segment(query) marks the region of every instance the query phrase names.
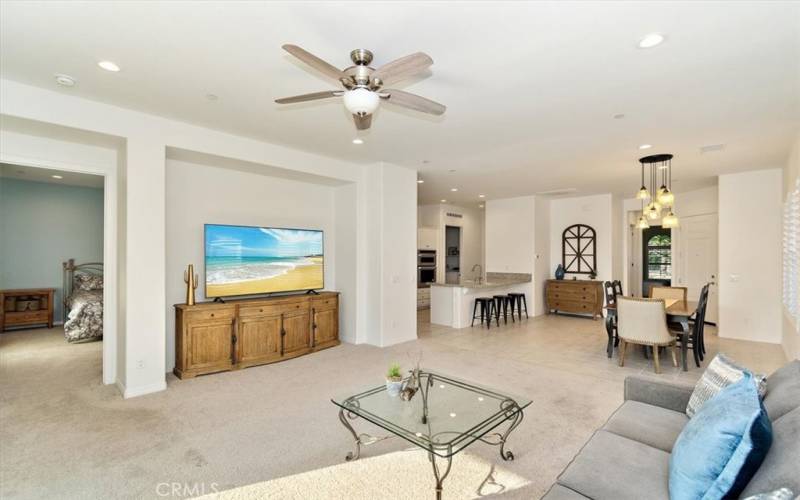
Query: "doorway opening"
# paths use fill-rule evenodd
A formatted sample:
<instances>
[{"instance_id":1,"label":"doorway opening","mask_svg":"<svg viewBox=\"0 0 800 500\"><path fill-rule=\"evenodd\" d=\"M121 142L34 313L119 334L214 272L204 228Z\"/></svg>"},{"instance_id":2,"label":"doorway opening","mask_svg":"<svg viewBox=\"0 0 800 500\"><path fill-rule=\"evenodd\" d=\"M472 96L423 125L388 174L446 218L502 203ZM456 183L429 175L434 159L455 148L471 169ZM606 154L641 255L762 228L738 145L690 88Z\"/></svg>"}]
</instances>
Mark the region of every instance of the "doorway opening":
<instances>
[{"instance_id":1,"label":"doorway opening","mask_svg":"<svg viewBox=\"0 0 800 500\"><path fill-rule=\"evenodd\" d=\"M652 226L642 231L642 269L642 291L644 296L649 296L651 286L671 286L672 280L672 238L671 229L660 226Z\"/></svg>"},{"instance_id":2,"label":"doorway opening","mask_svg":"<svg viewBox=\"0 0 800 500\"><path fill-rule=\"evenodd\" d=\"M461 227L455 226L445 226L445 282L449 284L455 284L459 283L461 273L460 269L461 239Z\"/></svg>"},{"instance_id":3,"label":"doorway opening","mask_svg":"<svg viewBox=\"0 0 800 500\"><path fill-rule=\"evenodd\" d=\"M27 369L38 369L33 365L41 364L41 370L66 361L75 367L68 373L95 372L99 381L103 373L103 357L104 295L103 268L105 244L105 181L103 176L64 170L0 163L0 241L2 288L0 292L0 346L19 355L10 358L29 365Z\"/></svg>"}]
</instances>

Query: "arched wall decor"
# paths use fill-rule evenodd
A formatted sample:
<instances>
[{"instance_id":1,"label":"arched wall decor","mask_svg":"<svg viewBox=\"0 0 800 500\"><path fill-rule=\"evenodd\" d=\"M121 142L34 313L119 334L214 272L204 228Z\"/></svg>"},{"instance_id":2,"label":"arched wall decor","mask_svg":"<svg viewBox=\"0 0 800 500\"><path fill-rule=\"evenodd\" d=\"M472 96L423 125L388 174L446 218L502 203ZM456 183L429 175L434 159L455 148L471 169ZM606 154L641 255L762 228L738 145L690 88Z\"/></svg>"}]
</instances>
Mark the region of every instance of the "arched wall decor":
<instances>
[{"instance_id":1,"label":"arched wall decor","mask_svg":"<svg viewBox=\"0 0 800 500\"><path fill-rule=\"evenodd\" d=\"M596 274L596 234L594 229L588 225L580 224L576 224L568 227L562 232L562 263L567 273L580 274Z\"/></svg>"}]
</instances>

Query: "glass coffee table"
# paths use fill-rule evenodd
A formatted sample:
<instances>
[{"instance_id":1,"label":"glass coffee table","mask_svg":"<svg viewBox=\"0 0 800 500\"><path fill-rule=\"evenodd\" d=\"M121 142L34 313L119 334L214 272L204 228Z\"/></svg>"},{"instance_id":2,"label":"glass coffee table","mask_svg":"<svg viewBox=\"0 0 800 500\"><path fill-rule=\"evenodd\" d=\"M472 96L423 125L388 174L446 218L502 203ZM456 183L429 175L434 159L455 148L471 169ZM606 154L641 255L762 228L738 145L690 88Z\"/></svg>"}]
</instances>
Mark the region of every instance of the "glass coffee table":
<instances>
[{"instance_id":1,"label":"glass coffee table","mask_svg":"<svg viewBox=\"0 0 800 500\"><path fill-rule=\"evenodd\" d=\"M410 400L387 394L385 384L351 396L331 399L339 408L339 419L355 439L355 452L349 452L346 457L348 461L358 459L362 447L390 437L400 437L427 451L436 481L436 498L441 499L443 483L450 470L453 456L476 441L500 446L500 455L503 460L514 460L513 453L504 449L508 436L522 422L524 409L531 404L530 400L433 372L419 371L418 389ZM388 436L378 437L356 432L350 421L361 418L389 432Z\"/></svg>"}]
</instances>

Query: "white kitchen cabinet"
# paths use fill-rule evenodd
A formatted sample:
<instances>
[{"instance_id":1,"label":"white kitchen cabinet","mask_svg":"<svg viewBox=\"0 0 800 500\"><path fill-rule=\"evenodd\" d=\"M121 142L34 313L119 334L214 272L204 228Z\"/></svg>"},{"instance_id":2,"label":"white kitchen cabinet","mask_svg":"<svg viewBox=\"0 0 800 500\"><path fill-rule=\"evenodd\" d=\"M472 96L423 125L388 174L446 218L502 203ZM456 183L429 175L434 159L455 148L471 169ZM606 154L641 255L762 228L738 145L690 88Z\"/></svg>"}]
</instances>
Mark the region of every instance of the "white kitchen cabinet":
<instances>
[{"instance_id":1,"label":"white kitchen cabinet","mask_svg":"<svg viewBox=\"0 0 800 500\"><path fill-rule=\"evenodd\" d=\"M431 250L436 250L437 246L438 233L438 229L431 227L419 227L418 230L418 249Z\"/></svg>"}]
</instances>

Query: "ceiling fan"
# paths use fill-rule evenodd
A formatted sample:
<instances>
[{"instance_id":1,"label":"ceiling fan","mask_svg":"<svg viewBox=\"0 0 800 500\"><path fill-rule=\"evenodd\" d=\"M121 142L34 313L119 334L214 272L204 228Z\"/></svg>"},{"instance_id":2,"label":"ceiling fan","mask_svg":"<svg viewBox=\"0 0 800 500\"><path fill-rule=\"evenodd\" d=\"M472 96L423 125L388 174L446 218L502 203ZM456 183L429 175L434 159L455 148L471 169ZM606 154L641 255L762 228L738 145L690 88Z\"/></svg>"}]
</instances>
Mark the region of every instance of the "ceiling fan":
<instances>
[{"instance_id":1,"label":"ceiling fan","mask_svg":"<svg viewBox=\"0 0 800 500\"><path fill-rule=\"evenodd\" d=\"M381 99L399 106L435 115L442 115L446 109L444 105L414 94L394 89L384 89L385 85L397 82L420 72L432 65L433 61L427 54L419 52L400 58L375 69L369 66L373 59L373 54L367 49L358 49L351 51L350 57L354 65L341 70L296 45L286 44L282 48L305 63L324 74L338 81L345 90L324 91L283 98L274 100L279 104L296 103L342 96L345 107L352 113L357 130L367 130L371 124L372 114L378 107Z\"/></svg>"}]
</instances>

